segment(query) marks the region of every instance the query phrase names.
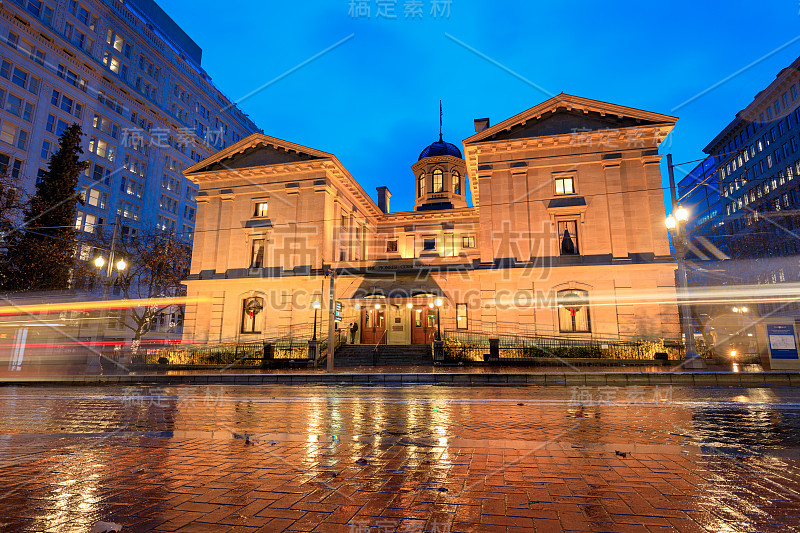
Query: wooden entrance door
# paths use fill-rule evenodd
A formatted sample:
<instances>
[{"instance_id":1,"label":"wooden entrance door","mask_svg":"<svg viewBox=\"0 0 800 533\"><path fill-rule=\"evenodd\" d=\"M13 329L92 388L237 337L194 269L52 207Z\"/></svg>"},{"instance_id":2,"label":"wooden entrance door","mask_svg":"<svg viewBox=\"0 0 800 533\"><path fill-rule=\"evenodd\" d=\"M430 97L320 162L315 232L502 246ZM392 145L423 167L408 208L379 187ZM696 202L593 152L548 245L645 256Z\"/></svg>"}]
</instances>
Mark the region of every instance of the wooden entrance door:
<instances>
[{"instance_id":1,"label":"wooden entrance door","mask_svg":"<svg viewBox=\"0 0 800 533\"><path fill-rule=\"evenodd\" d=\"M385 313L384 309L366 308L362 309L361 344L386 344L386 333Z\"/></svg>"},{"instance_id":2,"label":"wooden entrance door","mask_svg":"<svg viewBox=\"0 0 800 533\"><path fill-rule=\"evenodd\" d=\"M436 330L436 318L435 311L427 307L415 307L411 310L412 314L411 318L412 332L412 344L429 344L433 342Z\"/></svg>"}]
</instances>

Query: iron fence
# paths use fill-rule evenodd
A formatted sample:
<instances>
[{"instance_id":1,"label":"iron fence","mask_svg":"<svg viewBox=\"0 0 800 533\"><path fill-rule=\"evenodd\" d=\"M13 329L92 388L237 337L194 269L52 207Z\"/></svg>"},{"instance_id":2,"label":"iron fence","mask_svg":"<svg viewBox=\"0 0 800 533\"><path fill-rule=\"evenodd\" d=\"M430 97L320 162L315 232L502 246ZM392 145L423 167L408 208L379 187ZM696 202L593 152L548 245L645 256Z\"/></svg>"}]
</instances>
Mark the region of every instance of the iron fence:
<instances>
[{"instance_id":1,"label":"iron fence","mask_svg":"<svg viewBox=\"0 0 800 533\"><path fill-rule=\"evenodd\" d=\"M272 350L271 357L267 354L266 361L308 361L308 344L313 336L313 324L299 324L291 327L275 328L261 334L257 340L223 342L212 344L181 344L157 350L150 350L133 358L135 363L154 365L165 362L172 365L214 365L261 366L264 359L264 345L270 345ZM325 346L326 341L322 339L321 346Z\"/></svg>"},{"instance_id":2,"label":"iron fence","mask_svg":"<svg viewBox=\"0 0 800 533\"><path fill-rule=\"evenodd\" d=\"M499 358L510 362L514 360L563 359L607 359L656 360L656 353L667 353L669 359L681 359L683 355L683 347L677 343L659 339L639 341L591 337L583 338L548 336L520 333L483 332L446 330L443 335L445 359L455 361L478 361L487 360L490 352L489 338L498 338Z\"/></svg>"}]
</instances>

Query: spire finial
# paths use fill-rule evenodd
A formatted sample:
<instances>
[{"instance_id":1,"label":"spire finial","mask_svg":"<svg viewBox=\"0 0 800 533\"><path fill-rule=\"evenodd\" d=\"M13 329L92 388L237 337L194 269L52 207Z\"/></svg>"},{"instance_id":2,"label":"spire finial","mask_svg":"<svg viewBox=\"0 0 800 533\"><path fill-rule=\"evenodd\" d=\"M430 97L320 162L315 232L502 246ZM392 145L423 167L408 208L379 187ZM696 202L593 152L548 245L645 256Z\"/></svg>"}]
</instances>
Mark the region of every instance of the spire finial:
<instances>
[{"instance_id":1,"label":"spire finial","mask_svg":"<svg viewBox=\"0 0 800 533\"><path fill-rule=\"evenodd\" d=\"M440 126L439 141L442 142L442 114L443 116L442 107L442 102L440 99Z\"/></svg>"}]
</instances>

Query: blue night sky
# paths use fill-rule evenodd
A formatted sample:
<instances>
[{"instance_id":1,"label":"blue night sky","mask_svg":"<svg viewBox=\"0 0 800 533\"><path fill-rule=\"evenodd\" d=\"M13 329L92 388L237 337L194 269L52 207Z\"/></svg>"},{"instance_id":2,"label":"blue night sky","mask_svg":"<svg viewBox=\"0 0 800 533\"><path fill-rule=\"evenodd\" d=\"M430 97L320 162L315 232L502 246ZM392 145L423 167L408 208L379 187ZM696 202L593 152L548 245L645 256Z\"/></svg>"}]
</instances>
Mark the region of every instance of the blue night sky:
<instances>
[{"instance_id":1,"label":"blue night sky","mask_svg":"<svg viewBox=\"0 0 800 533\"><path fill-rule=\"evenodd\" d=\"M433 0L422 0L422 18L405 19L405 10L414 0L370 0L370 17L350 17L350 0L287 2L246 1L223 7L217 0L159 1L160 5L203 48L203 67L227 96L235 101L351 35L350 39L239 104L266 134L335 154L374 199L376 186L387 185L393 193L392 212L413 209L413 178L410 168L423 148L438 138L439 99L444 105L444 139L461 147L461 141L473 133L473 118L489 116L493 125L548 98L536 85L554 94L563 92L680 117L671 139L662 144L662 153L673 152L676 163L703 158L702 148L765 86L800 54L800 20L797 0L703 2L680 0L669 2L616 1L508 2L449 1L449 17L431 15ZM754 62L752 66L684 107L676 107ZM446 33L519 75L512 74L447 37ZM376 18L380 5L394 6L395 19ZM666 184L666 168L662 162L663 180ZM679 168L690 172L694 164Z\"/></svg>"}]
</instances>

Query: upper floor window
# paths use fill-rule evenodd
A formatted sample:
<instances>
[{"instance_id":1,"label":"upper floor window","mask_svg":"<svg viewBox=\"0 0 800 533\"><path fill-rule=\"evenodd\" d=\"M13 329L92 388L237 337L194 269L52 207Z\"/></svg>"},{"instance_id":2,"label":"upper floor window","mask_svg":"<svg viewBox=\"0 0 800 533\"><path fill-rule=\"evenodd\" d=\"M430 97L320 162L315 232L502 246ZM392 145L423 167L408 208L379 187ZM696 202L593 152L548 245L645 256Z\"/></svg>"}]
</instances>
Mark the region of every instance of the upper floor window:
<instances>
[{"instance_id":1,"label":"upper floor window","mask_svg":"<svg viewBox=\"0 0 800 533\"><path fill-rule=\"evenodd\" d=\"M575 194L574 183L574 177L562 177L555 179L555 194L558 195Z\"/></svg>"},{"instance_id":2,"label":"upper floor window","mask_svg":"<svg viewBox=\"0 0 800 533\"><path fill-rule=\"evenodd\" d=\"M458 171L454 171L452 175L452 190L453 194L461 195L461 188L460 175Z\"/></svg>"},{"instance_id":3,"label":"upper floor window","mask_svg":"<svg viewBox=\"0 0 800 533\"><path fill-rule=\"evenodd\" d=\"M577 220L567 220L565 221L559 221L557 225L560 245L560 255L578 255L579 251L577 231Z\"/></svg>"},{"instance_id":4,"label":"upper floor window","mask_svg":"<svg viewBox=\"0 0 800 533\"><path fill-rule=\"evenodd\" d=\"M418 197L420 197L424 196L425 192L425 174L424 172L419 175L418 180Z\"/></svg>"},{"instance_id":5,"label":"upper floor window","mask_svg":"<svg viewBox=\"0 0 800 533\"><path fill-rule=\"evenodd\" d=\"M462 239L462 248L474 248L475 246L475 237L473 236L463 236Z\"/></svg>"},{"instance_id":6,"label":"upper floor window","mask_svg":"<svg viewBox=\"0 0 800 533\"><path fill-rule=\"evenodd\" d=\"M398 243L397 239L390 239L392 240L387 240L387 253L396 253L398 250Z\"/></svg>"},{"instance_id":7,"label":"upper floor window","mask_svg":"<svg viewBox=\"0 0 800 533\"><path fill-rule=\"evenodd\" d=\"M254 217L266 217L268 210L268 202L256 202L254 210Z\"/></svg>"},{"instance_id":8,"label":"upper floor window","mask_svg":"<svg viewBox=\"0 0 800 533\"><path fill-rule=\"evenodd\" d=\"M435 250L436 248L436 238L434 237L427 237L423 239L423 249L426 250Z\"/></svg>"},{"instance_id":9,"label":"upper floor window","mask_svg":"<svg viewBox=\"0 0 800 533\"><path fill-rule=\"evenodd\" d=\"M443 173L441 169L435 169L433 173L433 193L443 192Z\"/></svg>"},{"instance_id":10,"label":"upper floor window","mask_svg":"<svg viewBox=\"0 0 800 533\"><path fill-rule=\"evenodd\" d=\"M264 268L264 256L265 238L253 239L251 258L251 263L250 268Z\"/></svg>"},{"instance_id":11,"label":"upper floor window","mask_svg":"<svg viewBox=\"0 0 800 533\"><path fill-rule=\"evenodd\" d=\"M107 44L113 47L113 48L127 57L130 57L130 45L126 43L124 38L112 29L110 28L108 31L106 40Z\"/></svg>"}]
</instances>

